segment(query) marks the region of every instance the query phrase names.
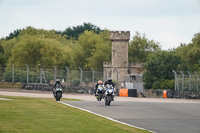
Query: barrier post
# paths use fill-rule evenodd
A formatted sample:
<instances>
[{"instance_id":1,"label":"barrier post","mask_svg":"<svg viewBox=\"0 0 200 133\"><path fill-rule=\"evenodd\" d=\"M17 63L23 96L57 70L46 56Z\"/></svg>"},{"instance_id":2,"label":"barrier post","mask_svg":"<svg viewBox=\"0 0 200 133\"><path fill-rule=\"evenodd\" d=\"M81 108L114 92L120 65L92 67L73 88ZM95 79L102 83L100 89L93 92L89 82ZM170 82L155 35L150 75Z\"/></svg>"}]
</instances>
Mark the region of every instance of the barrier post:
<instances>
[{"instance_id":1,"label":"barrier post","mask_svg":"<svg viewBox=\"0 0 200 133\"><path fill-rule=\"evenodd\" d=\"M167 91L165 90L163 90L163 98L167 98Z\"/></svg>"}]
</instances>

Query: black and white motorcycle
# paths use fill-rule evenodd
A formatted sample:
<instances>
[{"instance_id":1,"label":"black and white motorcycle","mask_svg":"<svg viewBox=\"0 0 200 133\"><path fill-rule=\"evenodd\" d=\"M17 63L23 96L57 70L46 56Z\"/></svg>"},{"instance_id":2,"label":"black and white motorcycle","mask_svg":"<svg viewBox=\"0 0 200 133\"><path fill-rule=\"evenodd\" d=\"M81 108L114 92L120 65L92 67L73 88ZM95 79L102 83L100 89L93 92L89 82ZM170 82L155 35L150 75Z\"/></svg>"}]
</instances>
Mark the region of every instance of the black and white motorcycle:
<instances>
[{"instance_id":1,"label":"black and white motorcycle","mask_svg":"<svg viewBox=\"0 0 200 133\"><path fill-rule=\"evenodd\" d=\"M115 88L111 85L106 85L105 98L104 96L105 104L105 105L110 106L111 101L114 101L114 94Z\"/></svg>"}]
</instances>

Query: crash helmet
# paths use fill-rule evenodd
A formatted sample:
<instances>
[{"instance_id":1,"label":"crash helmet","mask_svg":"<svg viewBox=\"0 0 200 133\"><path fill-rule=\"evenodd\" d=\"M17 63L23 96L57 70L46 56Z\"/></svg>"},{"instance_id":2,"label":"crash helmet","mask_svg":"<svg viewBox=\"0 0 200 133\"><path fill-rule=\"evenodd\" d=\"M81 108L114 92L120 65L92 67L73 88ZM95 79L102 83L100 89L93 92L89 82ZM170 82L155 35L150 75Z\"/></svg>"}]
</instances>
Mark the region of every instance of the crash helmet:
<instances>
[{"instance_id":1,"label":"crash helmet","mask_svg":"<svg viewBox=\"0 0 200 133\"><path fill-rule=\"evenodd\" d=\"M108 79L108 82L112 82L112 78L110 76Z\"/></svg>"},{"instance_id":2,"label":"crash helmet","mask_svg":"<svg viewBox=\"0 0 200 133\"><path fill-rule=\"evenodd\" d=\"M100 80L99 79L98 84L102 84L102 81Z\"/></svg>"},{"instance_id":3,"label":"crash helmet","mask_svg":"<svg viewBox=\"0 0 200 133\"><path fill-rule=\"evenodd\" d=\"M60 82L60 79L56 79L56 82Z\"/></svg>"}]
</instances>

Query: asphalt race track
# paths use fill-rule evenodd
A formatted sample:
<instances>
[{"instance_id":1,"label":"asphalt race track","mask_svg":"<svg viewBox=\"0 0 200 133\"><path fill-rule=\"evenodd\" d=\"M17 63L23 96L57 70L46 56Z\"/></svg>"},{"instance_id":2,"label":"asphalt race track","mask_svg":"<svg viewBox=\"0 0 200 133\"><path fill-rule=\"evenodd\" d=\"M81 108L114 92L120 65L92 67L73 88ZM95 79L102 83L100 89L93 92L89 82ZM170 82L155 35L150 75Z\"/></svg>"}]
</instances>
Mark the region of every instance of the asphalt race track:
<instances>
[{"instance_id":1,"label":"asphalt race track","mask_svg":"<svg viewBox=\"0 0 200 133\"><path fill-rule=\"evenodd\" d=\"M149 130L160 133L200 133L200 103L172 103L166 102L168 103L162 102L144 102L122 101L117 101L111 102L111 106L105 106L103 101L65 101L63 102L80 108L86 109L99 114L102 115L106 116L119 121Z\"/></svg>"}]
</instances>

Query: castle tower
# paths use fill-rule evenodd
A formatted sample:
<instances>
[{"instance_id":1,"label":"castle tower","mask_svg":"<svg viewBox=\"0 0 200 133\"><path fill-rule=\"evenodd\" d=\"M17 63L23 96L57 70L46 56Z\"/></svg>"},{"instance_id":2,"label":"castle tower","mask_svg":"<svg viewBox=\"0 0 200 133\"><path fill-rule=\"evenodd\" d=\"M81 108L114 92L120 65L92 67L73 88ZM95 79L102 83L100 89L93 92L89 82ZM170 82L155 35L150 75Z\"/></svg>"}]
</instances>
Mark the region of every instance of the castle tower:
<instances>
[{"instance_id":1,"label":"castle tower","mask_svg":"<svg viewBox=\"0 0 200 133\"><path fill-rule=\"evenodd\" d=\"M104 70L104 80L107 80L108 77L112 77L113 80L117 81L118 78L118 83L121 84L125 83L126 79L125 79L128 74L139 74L142 72L143 64L139 63L129 63L128 60L128 45L130 38L130 31L111 31L110 34L110 39L112 42L112 62L104 62L103 66ZM118 72L118 77L117 75ZM122 84L121 86L123 86Z\"/></svg>"},{"instance_id":2,"label":"castle tower","mask_svg":"<svg viewBox=\"0 0 200 133\"><path fill-rule=\"evenodd\" d=\"M130 39L130 31L124 32L125 31L118 32L120 31L111 31L110 34L110 39L112 42L112 66L115 67L120 67L127 66L128 64L128 43Z\"/></svg>"}]
</instances>

